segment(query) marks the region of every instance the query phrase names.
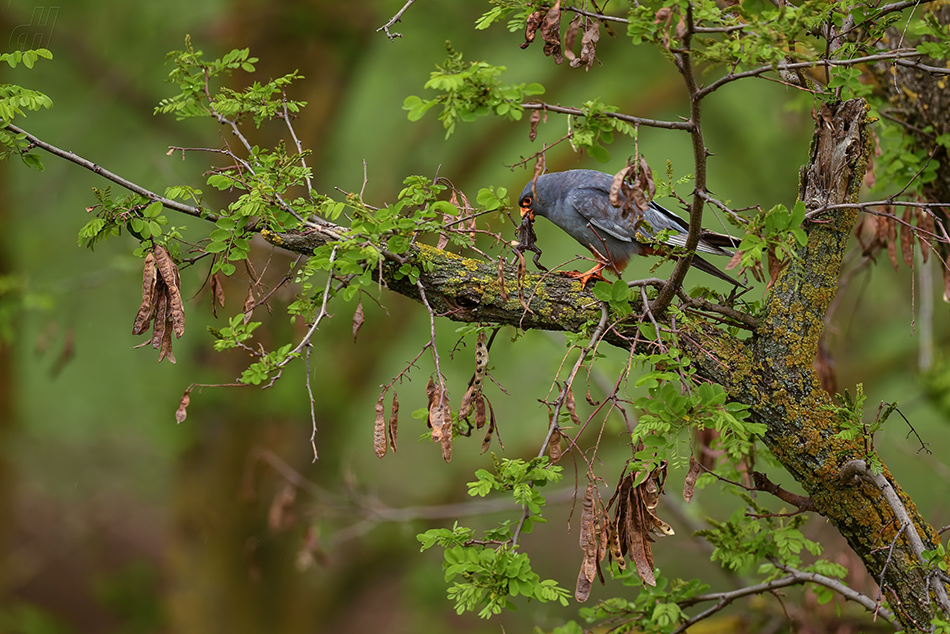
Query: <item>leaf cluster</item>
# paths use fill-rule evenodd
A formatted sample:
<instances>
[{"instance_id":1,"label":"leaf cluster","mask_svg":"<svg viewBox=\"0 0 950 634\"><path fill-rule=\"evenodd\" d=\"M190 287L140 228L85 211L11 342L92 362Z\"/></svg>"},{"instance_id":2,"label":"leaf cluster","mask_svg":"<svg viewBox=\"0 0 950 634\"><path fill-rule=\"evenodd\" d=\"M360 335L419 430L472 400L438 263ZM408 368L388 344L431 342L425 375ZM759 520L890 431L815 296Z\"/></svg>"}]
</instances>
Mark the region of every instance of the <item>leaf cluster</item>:
<instances>
[{"instance_id":1,"label":"leaf cluster","mask_svg":"<svg viewBox=\"0 0 950 634\"><path fill-rule=\"evenodd\" d=\"M523 596L543 602L555 601L567 606L570 593L552 580L543 580L532 570L528 555L515 549L511 521L505 521L486 532L484 540L477 540L473 529L456 525L451 529L433 529L417 536L424 551L435 546L444 548L445 581L453 583L448 589L448 597L455 602L457 613L479 610L479 617L487 618L506 609L515 609L509 597ZM517 503L533 514L525 519L521 532L531 532L532 522L544 522L540 515L546 500L537 489L551 482L558 482L562 476L560 467L550 465L547 456L527 461L519 459L499 459L493 454L495 473L482 469L476 471L476 481L469 483L469 495L483 497L493 492L509 492Z\"/></svg>"},{"instance_id":2,"label":"leaf cluster","mask_svg":"<svg viewBox=\"0 0 950 634\"><path fill-rule=\"evenodd\" d=\"M453 133L458 122L470 122L481 116L492 114L514 121L521 120L523 113L522 101L527 97L544 93L544 87L536 83L511 85L502 83L498 78L507 68L477 61L467 65L462 60L462 54L454 50L451 44L447 42L448 57L443 66L432 72L424 87L443 92L439 96L427 100L411 95L404 100L403 109L409 111L408 117L410 121L417 121L430 109L437 105L443 107L438 117L443 123L447 138Z\"/></svg>"}]
</instances>

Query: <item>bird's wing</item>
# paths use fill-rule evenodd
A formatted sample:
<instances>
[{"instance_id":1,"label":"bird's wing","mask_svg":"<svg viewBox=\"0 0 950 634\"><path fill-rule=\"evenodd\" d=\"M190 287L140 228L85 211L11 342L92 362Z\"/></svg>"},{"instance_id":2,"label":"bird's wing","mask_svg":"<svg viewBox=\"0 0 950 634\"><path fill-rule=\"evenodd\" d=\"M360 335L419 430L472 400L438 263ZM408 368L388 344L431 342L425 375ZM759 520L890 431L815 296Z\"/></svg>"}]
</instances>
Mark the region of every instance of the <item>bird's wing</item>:
<instances>
[{"instance_id":1,"label":"bird's wing","mask_svg":"<svg viewBox=\"0 0 950 634\"><path fill-rule=\"evenodd\" d=\"M618 240L626 242L645 242L662 230L673 230L664 242L675 247L684 247L689 229L689 223L677 215L652 201L644 212L623 214L620 209L612 206L609 201L609 183L583 186L573 189L568 196L568 204L597 230L602 231ZM731 257L732 253L719 245L736 246L736 241L728 236L705 231L697 246L697 252Z\"/></svg>"},{"instance_id":2,"label":"bird's wing","mask_svg":"<svg viewBox=\"0 0 950 634\"><path fill-rule=\"evenodd\" d=\"M573 209L597 230L602 231L616 239L625 242L636 242L637 229L634 225L638 219L637 214L629 214L624 219L620 210L610 205L609 200L609 190L599 186L584 186L573 189L567 196L567 204ZM643 235L653 236L652 232Z\"/></svg>"}]
</instances>

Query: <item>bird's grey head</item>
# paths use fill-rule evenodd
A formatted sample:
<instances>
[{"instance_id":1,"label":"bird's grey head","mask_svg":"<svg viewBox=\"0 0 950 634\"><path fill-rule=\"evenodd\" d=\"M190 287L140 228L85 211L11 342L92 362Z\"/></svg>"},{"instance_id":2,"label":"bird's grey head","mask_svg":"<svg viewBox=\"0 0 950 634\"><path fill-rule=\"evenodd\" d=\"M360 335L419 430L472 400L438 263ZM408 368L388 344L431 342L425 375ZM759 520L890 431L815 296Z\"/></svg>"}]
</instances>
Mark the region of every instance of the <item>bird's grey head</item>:
<instances>
[{"instance_id":1,"label":"bird's grey head","mask_svg":"<svg viewBox=\"0 0 950 634\"><path fill-rule=\"evenodd\" d=\"M570 186L566 179L557 177L564 173L548 173L530 181L526 184L521 194L519 201L522 217L530 215L533 220L534 215L547 216L548 210L554 207L557 201L563 194L563 190Z\"/></svg>"}]
</instances>

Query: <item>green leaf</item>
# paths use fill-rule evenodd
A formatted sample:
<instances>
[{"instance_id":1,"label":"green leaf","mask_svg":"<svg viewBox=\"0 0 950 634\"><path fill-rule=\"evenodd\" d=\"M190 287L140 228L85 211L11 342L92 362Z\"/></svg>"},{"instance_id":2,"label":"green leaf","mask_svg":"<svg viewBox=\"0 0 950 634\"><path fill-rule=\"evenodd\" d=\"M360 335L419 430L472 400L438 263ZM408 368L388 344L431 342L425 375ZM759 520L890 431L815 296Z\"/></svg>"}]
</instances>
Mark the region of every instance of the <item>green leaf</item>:
<instances>
[{"instance_id":1,"label":"green leaf","mask_svg":"<svg viewBox=\"0 0 950 634\"><path fill-rule=\"evenodd\" d=\"M588 154L597 161L601 163L608 163L610 160L610 153L606 148L599 144L594 144L586 147Z\"/></svg>"},{"instance_id":2,"label":"green leaf","mask_svg":"<svg viewBox=\"0 0 950 634\"><path fill-rule=\"evenodd\" d=\"M144 217L153 219L160 215L163 208L162 203L158 201L154 201L145 208L142 213Z\"/></svg>"}]
</instances>

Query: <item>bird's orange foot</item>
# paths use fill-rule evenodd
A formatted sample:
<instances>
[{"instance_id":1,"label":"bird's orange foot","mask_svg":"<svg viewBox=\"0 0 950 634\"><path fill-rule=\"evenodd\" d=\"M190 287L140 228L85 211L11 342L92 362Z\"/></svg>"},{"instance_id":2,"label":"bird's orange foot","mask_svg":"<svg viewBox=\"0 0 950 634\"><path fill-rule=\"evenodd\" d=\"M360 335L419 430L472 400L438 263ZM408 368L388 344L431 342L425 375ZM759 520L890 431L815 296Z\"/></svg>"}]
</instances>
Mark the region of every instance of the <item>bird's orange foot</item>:
<instances>
[{"instance_id":1,"label":"bird's orange foot","mask_svg":"<svg viewBox=\"0 0 950 634\"><path fill-rule=\"evenodd\" d=\"M567 271L562 273L564 276L581 280L582 288L586 289L591 280L600 281L606 281L601 272L604 267L602 266L596 266L587 272L571 271Z\"/></svg>"}]
</instances>

